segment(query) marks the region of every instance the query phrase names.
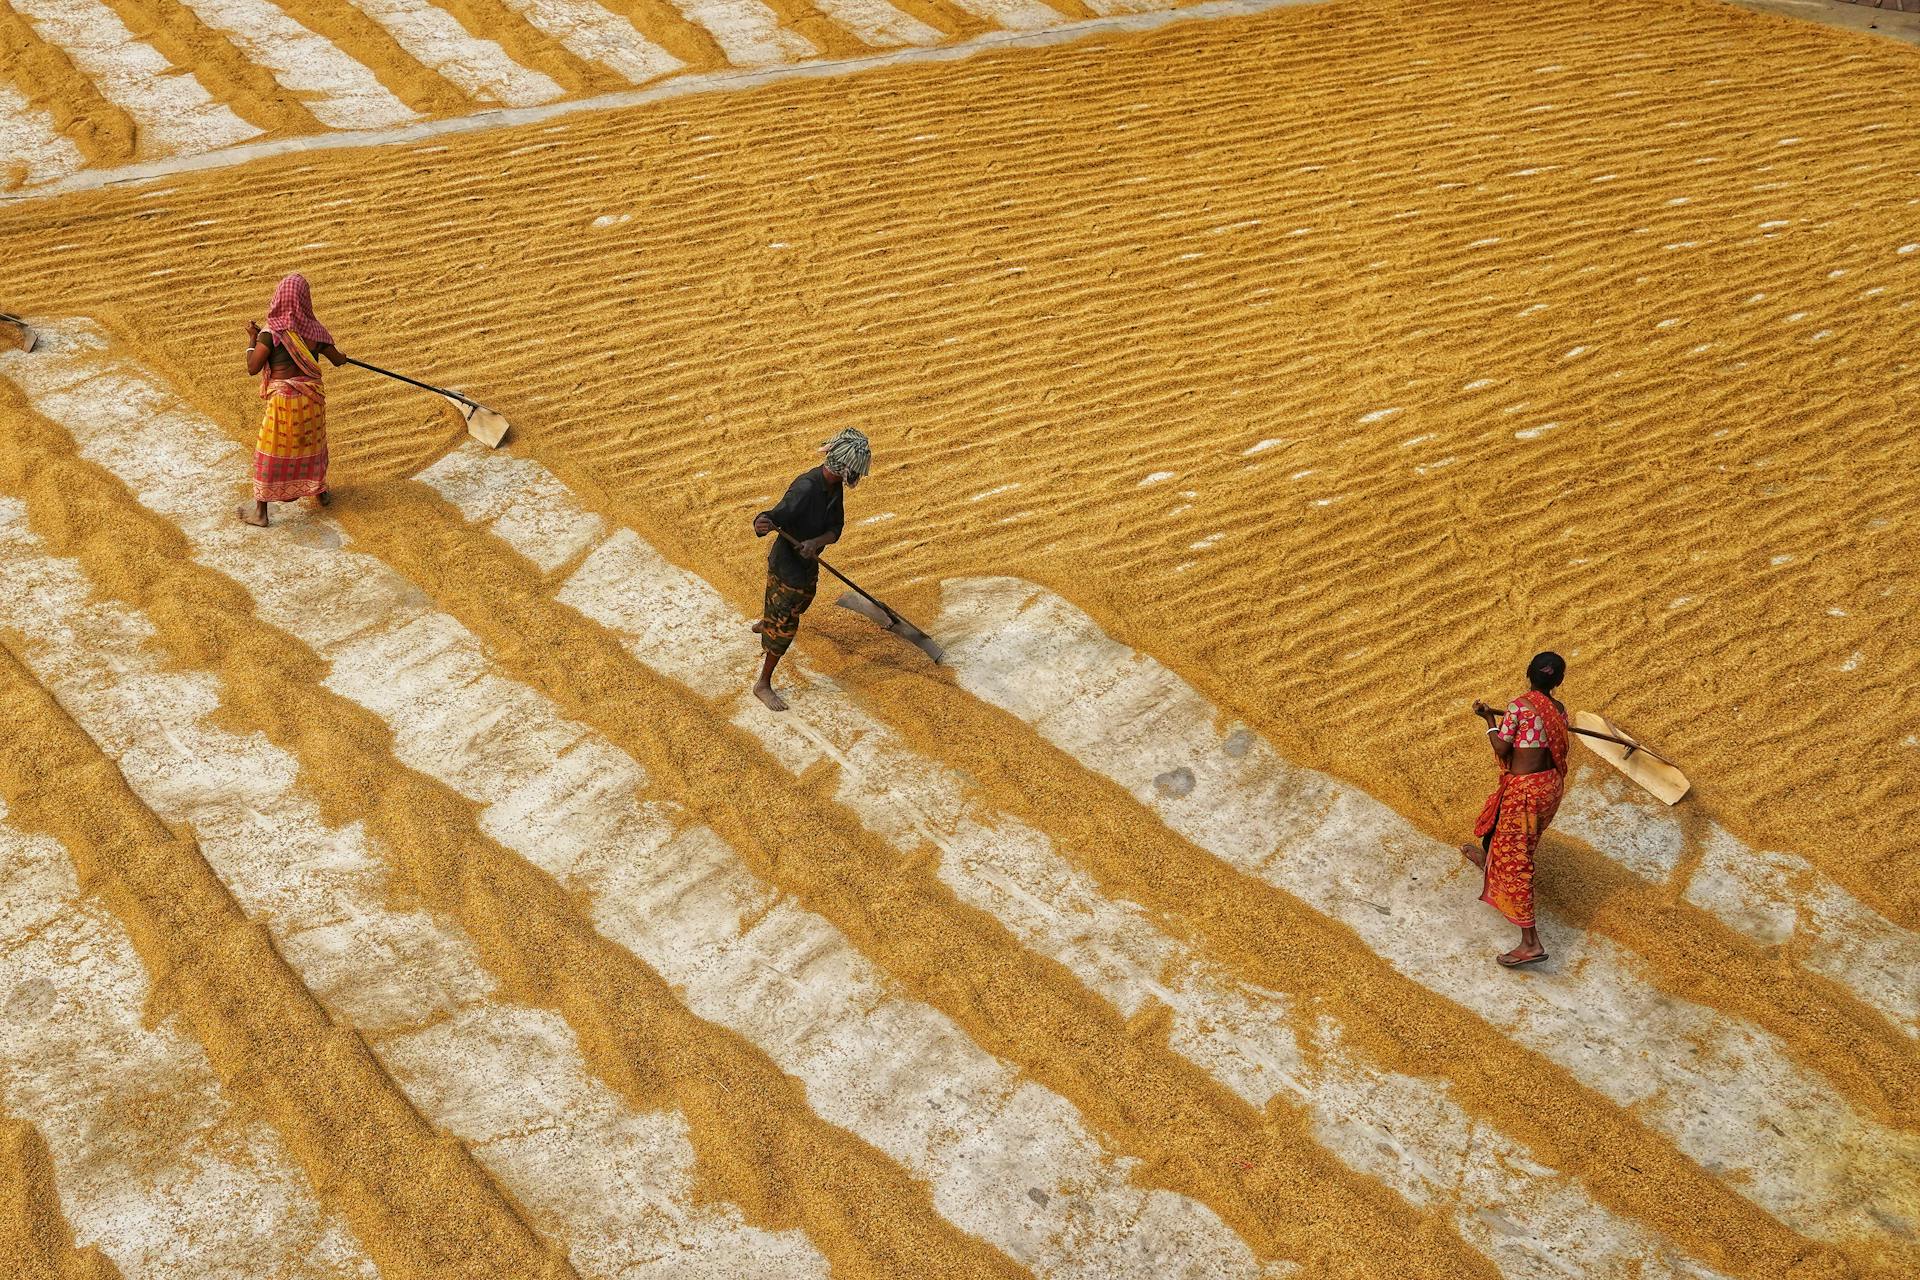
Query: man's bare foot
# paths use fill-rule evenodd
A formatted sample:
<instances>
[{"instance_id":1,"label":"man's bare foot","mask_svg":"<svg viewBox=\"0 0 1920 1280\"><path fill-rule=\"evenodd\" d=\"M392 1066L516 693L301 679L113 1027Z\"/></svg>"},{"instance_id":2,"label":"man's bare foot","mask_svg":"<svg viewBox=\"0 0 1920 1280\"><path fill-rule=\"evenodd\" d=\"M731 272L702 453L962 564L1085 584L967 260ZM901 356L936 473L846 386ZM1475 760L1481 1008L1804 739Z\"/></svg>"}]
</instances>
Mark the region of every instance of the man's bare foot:
<instances>
[{"instance_id":1,"label":"man's bare foot","mask_svg":"<svg viewBox=\"0 0 1920 1280\"><path fill-rule=\"evenodd\" d=\"M1477 867L1483 870L1485 869L1486 854L1479 842L1475 841L1471 841L1461 844L1459 852Z\"/></svg>"},{"instance_id":2,"label":"man's bare foot","mask_svg":"<svg viewBox=\"0 0 1920 1280\"><path fill-rule=\"evenodd\" d=\"M319 506L323 507L330 506L332 499L330 491L322 491L316 495Z\"/></svg>"},{"instance_id":3,"label":"man's bare foot","mask_svg":"<svg viewBox=\"0 0 1920 1280\"><path fill-rule=\"evenodd\" d=\"M777 712L787 711L787 704L773 688L769 683L762 681L755 684L752 690L755 696L770 709Z\"/></svg>"},{"instance_id":4,"label":"man's bare foot","mask_svg":"<svg viewBox=\"0 0 1920 1280\"><path fill-rule=\"evenodd\" d=\"M245 523L258 527L269 527L269 522L264 510L256 505L243 503L236 508L239 518Z\"/></svg>"},{"instance_id":5,"label":"man's bare foot","mask_svg":"<svg viewBox=\"0 0 1920 1280\"><path fill-rule=\"evenodd\" d=\"M1503 967L1514 968L1545 961L1548 957L1544 948L1537 945L1530 947L1524 944L1496 958Z\"/></svg>"}]
</instances>

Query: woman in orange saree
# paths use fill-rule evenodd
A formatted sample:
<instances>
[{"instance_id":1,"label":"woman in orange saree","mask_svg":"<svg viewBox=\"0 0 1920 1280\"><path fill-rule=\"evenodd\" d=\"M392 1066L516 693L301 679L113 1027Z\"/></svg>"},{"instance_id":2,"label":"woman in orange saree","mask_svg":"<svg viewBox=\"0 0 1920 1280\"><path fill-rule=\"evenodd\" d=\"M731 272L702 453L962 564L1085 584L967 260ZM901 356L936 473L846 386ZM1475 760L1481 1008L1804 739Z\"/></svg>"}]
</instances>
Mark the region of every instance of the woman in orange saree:
<instances>
[{"instance_id":1,"label":"woman in orange saree","mask_svg":"<svg viewBox=\"0 0 1920 1280\"><path fill-rule=\"evenodd\" d=\"M328 461L324 390L319 358L322 354L336 366L346 361L313 313L308 283L303 275L291 274L279 283L264 328L249 321L248 373L261 376L260 397L267 402L256 438L253 459L253 504L241 504L237 514L248 524L267 527L269 502L287 502L310 496L325 504L330 500L326 476Z\"/></svg>"},{"instance_id":2,"label":"woman in orange saree","mask_svg":"<svg viewBox=\"0 0 1920 1280\"><path fill-rule=\"evenodd\" d=\"M1533 899L1535 856L1541 838L1554 817L1563 796L1570 741L1565 707L1551 695L1565 677L1565 662L1557 653L1536 654L1528 668L1529 690L1510 704L1504 714L1477 700L1473 711L1487 722L1488 739L1501 770L1499 784L1487 801L1473 831L1479 840L1462 845L1462 853L1484 871L1482 898L1521 930L1521 945L1497 957L1501 965L1511 968L1538 963L1549 958L1536 933Z\"/></svg>"}]
</instances>

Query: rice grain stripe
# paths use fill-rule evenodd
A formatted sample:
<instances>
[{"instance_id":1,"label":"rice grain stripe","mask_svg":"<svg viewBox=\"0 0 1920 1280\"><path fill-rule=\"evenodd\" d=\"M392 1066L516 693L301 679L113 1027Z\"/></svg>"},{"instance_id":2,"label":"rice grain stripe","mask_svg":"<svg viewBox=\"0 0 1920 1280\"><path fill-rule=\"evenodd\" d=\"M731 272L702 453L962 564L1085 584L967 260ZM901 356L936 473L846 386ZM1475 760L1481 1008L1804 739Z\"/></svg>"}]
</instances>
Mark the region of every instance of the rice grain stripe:
<instances>
[{"instance_id":1,"label":"rice grain stripe","mask_svg":"<svg viewBox=\"0 0 1920 1280\"><path fill-rule=\"evenodd\" d=\"M393 728L397 756L481 805L485 830L576 891L592 891L597 925L685 991L693 1011L743 1034L806 1085L814 1110L877 1146L932 1186L937 1204L957 1226L1001 1247L1045 1276L1156 1278L1171 1266L1254 1280L1266 1272L1212 1211L1187 1197L1131 1185L1131 1161L1109 1161L1068 1103L977 1048L937 1010L903 996L826 921L769 892L726 845L667 802L643 800L648 780L632 761L532 690L493 673L476 640L376 560L346 548L329 522L282 514L282 538L262 538L221 511L210 518L196 476L245 456L151 380L96 354L98 342L51 329L30 363L0 360L40 408L72 426L82 454L114 470L147 506L177 521L200 559L242 582L262 616L309 643L332 664L326 687L373 711ZM81 369L95 375L75 388L61 384ZM137 405L139 426L115 405Z\"/></svg>"},{"instance_id":2,"label":"rice grain stripe","mask_svg":"<svg viewBox=\"0 0 1920 1280\"><path fill-rule=\"evenodd\" d=\"M20 1191L39 1195L43 1230L68 1226L97 1262L76 1261L74 1271L124 1269L127 1276L186 1278L207 1274L305 1277L372 1276L372 1266L339 1219L321 1210L304 1173L272 1129L224 1094L204 1051L171 1015L148 1021L149 1000L164 1010L172 994L163 980L155 990L122 926L99 896L83 893L69 858L56 840L19 831L0 802L0 993L5 993L5 1016L0 1019L0 1107L32 1123L8 1153L45 1184ZM14 554L22 504L0 497L0 559ZM0 1226L0 1258L51 1257L67 1248L50 1239L21 1253L3 1248L9 1229ZM140 1106L103 1105L103 1100L151 1094L165 1090ZM127 1176L130 1161L137 1161L140 1177Z\"/></svg>"},{"instance_id":3,"label":"rice grain stripe","mask_svg":"<svg viewBox=\"0 0 1920 1280\"><path fill-rule=\"evenodd\" d=\"M839 766L836 799L908 857L928 842L940 849L940 876L962 899L1000 919L1029 946L1061 962L1131 1019L1159 1003L1171 1012L1171 1045L1258 1108L1278 1097L1306 1111L1311 1127L1299 1140L1322 1142L1356 1170L1384 1181L1415 1205L1450 1201L1457 1229L1514 1280L1535 1274L1545 1258L1590 1276L1639 1272L1648 1279L1713 1274L1671 1255L1671 1244L1591 1202L1576 1181L1542 1167L1524 1148L1476 1123L1433 1082L1374 1070L1342 1042L1338 1022L1315 1018L1306 1053L1296 1038L1297 1007L1287 995L1242 984L1149 923L1134 905L1105 898L1054 850L1046 834L968 797L969 780L916 753L834 685L803 669L806 688L788 691L789 714L772 718L738 686L739 651L748 623L708 584L669 563L628 530L605 537L604 521L578 504L556 477L534 461L463 444L417 477L547 573L598 543L555 597L617 634L638 661L705 696L735 703L734 724L757 737L796 776L826 761Z\"/></svg>"},{"instance_id":4,"label":"rice grain stripe","mask_svg":"<svg viewBox=\"0 0 1920 1280\"><path fill-rule=\"evenodd\" d=\"M118 758L129 783L162 818L198 831L203 855L246 912L269 923L276 949L331 1015L374 1044L381 1065L424 1115L459 1139L528 1213L533 1227L590 1277L770 1274L826 1280L826 1261L803 1239L746 1229L729 1208L694 1204L694 1157L684 1117L672 1111L631 1109L587 1073L574 1035L557 1013L505 1002L465 941L423 911L390 909L386 872L361 828L328 826L309 795L298 762L256 736L236 735L213 724L220 693L217 677L172 669L143 614L100 600L73 561L52 558L24 528L18 504L0 507L0 624L23 634L25 658L79 722ZM274 1217L244 1212L230 1218L238 1225Z\"/></svg>"},{"instance_id":5,"label":"rice grain stripe","mask_svg":"<svg viewBox=\"0 0 1920 1280\"><path fill-rule=\"evenodd\" d=\"M136 37L104 0L7 0L11 7L34 26L42 39L63 49L77 68L92 80L104 97L122 109L134 124L134 154L138 159L198 153L259 136L262 131L214 99L191 72L172 63L151 45Z\"/></svg>"},{"instance_id":6,"label":"rice grain stripe","mask_svg":"<svg viewBox=\"0 0 1920 1280\"><path fill-rule=\"evenodd\" d=\"M276 952L267 934L240 911L193 844L175 835L135 797L111 762L10 653L2 653L0 668L0 732L36 747L0 758L0 789L22 829L50 833L74 854L80 881L103 891L150 973L162 975L169 1001L187 1019L225 1088L269 1120L327 1206L341 1212L384 1278L432 1280L453 1264L477 1278L560 1280L562 1276L510 1204L464 1150L427 1125L398 1092L359 1037L333 1024Z\"/></svg>"},{"instance_id":7,"label":"rice grain stripe","mask_svg":"<svg viewBox=\"0 0 1920 1280\"><path fill-rule=\"evenodd\" d=\"M429 117L463 114L472 108L467 94L451 80L415 57L381 24L347 0L272 0L293 20L332 43L342 54L365 67L374 78L410 110Z\"/></svg>"},{"instance_id":8,"label":"rice grain stripe","mask_svg":"<svg viewBox=\"0 0 1920 1280\"><path fill-rule=\"evenodd\" d=\"M1792 1066L1773 1037L1737 1019L1665 996L1634 975L1632 959L1605 938L1546 923L1558 963L1548 982L1516 980L1488 963L1489 931L1458 879L1463 861L1368 795L1284 762L1257 734L1220 731L1221 713L1160 663L1110 640L1086 614L1044 589L1012 578L945 582L937 627L963 689L1029 723L1042 738L1125 788L1172 829L1233 866L1292 894L1356 931L1385 961L1438 994L1461 1003L1636 1113L1746 1197L1806 1236L1870 1254L1912 1254L1885 1227L1920 1197L1920 1139L1861 1116L1822 1081ZM1720 1120L1705 1127L1696 1118L1709 1109Z\"/></svg>"},{"instance_id":9,"label":"rice grain stripe","mask_svg":"<svg viewBox=\"0 0 1920 1280\"><path fill-rule=\"evenodd\" d=\"M242 119L268 133L319 133L325 126L297 96L284 90L269 70L242 52L228 35L206 23L187 0L104 0L132 30L137 30L176 67L189 70L215 100L224 104Z\"/></svg>"},{"instance_id":10,"label":"rice grain stripe","mask_svg":"<svg viewBox=\"0 0 1920 1280\"><path fill-rule=\"evenodd\" d=\"M108 100L91 78L77 66L67 52L44 38L10 0L0 0L0 72L9 75L31 105L42 106L50 113L58 133L71 141L91 166L117 165L134 159L136 130L132 118L122 106Z\"/></svg>"},{"instance_id":11,"label":"rice grain stripe","mask_svg":"<svg viewBox=\"0 0 1920 1280\"><path fill-rule=\"evenodd\" d=\"M330 41L292 20L273 0L179 0L211 28L225 34L250 60L267 69L288 93L303 99L319 124L329 129L385 128L415 119L417 115L383 86L367 67L354 60ZM143 0L148 3L163 3L167 0Z\"/></svg>"}]
</instances>

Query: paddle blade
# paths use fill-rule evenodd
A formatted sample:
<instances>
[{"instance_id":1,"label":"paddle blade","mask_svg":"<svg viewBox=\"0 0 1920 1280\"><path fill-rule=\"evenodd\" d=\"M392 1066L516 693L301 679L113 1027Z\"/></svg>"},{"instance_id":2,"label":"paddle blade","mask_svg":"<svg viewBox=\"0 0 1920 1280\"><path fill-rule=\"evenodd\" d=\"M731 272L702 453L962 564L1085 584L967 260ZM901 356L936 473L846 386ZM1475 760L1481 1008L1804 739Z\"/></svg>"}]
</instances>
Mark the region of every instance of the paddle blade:
<instances>
[{"instance_id":1,"label":"paddle blade","mask_svg":"<svg viewBox=\"0 0 1920 1280\"><path fill-rule=\"evenodd\" d=\"M1643 789L1671 807L1690 791L1690 782L1679 769L1651 755L1644 749L1635 749L1593 738L1582 738L1586 745ZM1579 711L1572 716L1574 727L1596 733L1603 733L1637 744L1638 740L1605 718L1593 712Z\"/></svg>"},{"instance_id":2,"label":"paddle blade","mask_svg":"<svg viewBox=\"0 0 1920 1280\"><path fill-rule=\"evenodd\" d=\"M12 345L25 352L33 351L37 343L37 336L34 330L23 320L16 316L0 313L0 344Z\"/></svg>"},{"instance_id":3,"label":"paddle blade","mask_svg":"<svg viewBox=\"0 0 1920 1280\"><path fill-rule=\"evenodd\" d=\"M470 436L491 448L497 448L510 428L507 420L499 413L481 406L471 405L450 396L443 396L465 421Z\"/></svg>"},{"instance_id":4,"label":"paddle blade","mask_svg":"<svg viewBox=\"0 0 1920 1280\"><path fill-rule=\"evenodd\" d=\"M836 603L872 621L882 628L913 644L927 654L934 663L939 664L944 658L944 649L929 636L896 614L891 614L857 593L849 591L843 594Z\"/></svg>"}]
</instances>

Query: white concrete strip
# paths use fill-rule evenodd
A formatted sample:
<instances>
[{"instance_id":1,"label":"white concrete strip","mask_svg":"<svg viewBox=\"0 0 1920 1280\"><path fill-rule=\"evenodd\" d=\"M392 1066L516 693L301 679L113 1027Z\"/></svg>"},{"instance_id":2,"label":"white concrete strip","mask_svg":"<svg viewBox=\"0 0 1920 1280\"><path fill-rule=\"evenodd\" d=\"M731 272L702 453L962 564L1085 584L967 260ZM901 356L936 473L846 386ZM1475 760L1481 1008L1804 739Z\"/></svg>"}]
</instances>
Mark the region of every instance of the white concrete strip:
<instances>
[{"instance_id":1,"label":"white concrete strip","mask_svg":"<svg viewBox=\"0 0 1920 1280\"><path fill-rule=\"evenodd\" d=\"M810 58L818 52L811 43L796 33L782 29L774 11L760 0L672 0L674 7L690 20L705 28L714 38L731 64L740 67L752 67L795 62Z\"/></svg>"},{"instance_id":2,"label":"white concrete strip","mask_svg":"<svg viewBox=\"0 0 1920 1280\"><path fill-rule=\"evenodd\" d=\"M903 12L884 0L817 0L817 5L827 16L874 48L934 45L946 38L944 33Z\"/></svg>"},{"instance_id":3,"label":"white concrete strip","mask_svg":"<svg viewBox=\"0 0 1920 1280\"><path fill-rule=\"evenodd\" d=\"M604 537L607 526L599 516L579 506L561 481L537 463L506 454L488 457L484 451L462 445L435 462L422 477L432 476L432 484L470 519L491 524L544 573L550 573L579 557Z\"/></svg>"},{"instance_id":4,"label":"white concrete strip","mask_svg":"<svg viewBox=\"0 0 1920 1280\"><path fill-rule=\"evenodd\" d=\"M674 805L644 800L645 772L601 737L565 719L545 696L494 671L477 640L380 561L350 549L337 526L304 510L279 506L274 530L243 527L213 477L245 475L246 453L132 362L115 358L91 325L43 326L41 348L30 357L0 355L0 373L20 385L36 409L71 431L82 455L118 476L139 500L183 529L198 561L232 576L251 592L260 616L312 646L333 665L328 687L376 713L392 727L397 757L481 804L487 831L591 900L594 923L679 988L692 1011L742 1034L803 1083L817 1113L872 1143L929 1184L939 1211L1045 1277L1121 1280L1187 1276L1235 1280L1291 1274L1287 1263L1261 1265L1210 1209L1184 1197L1133 1185L1134 1160L1108 1158L1069 1103L974 1046L944 1014L901 993L830 924L760 884L733 850Z\"/></svg>"},{"instance_id":5,"label":"white concrete strip","mask_svg":"<svg viewBox=\"0 0 1920 1280\"><path fill-rule=\"evenodd\" d=\"M643 84L684 67L684 63L663 48L643 36L628 19L605 8L591 0L504 0L507 6L523 16L531 25L582 59L604 65L634 84Z\"/></svg>"},{"instance_id":6,"label":"white concrete strip","mask_svg":"<svg viewBox=\"0 0 1920 1280\"><path fill-rule=\"evenodd\" d=\"M31 105L12 83L0 82L0 188L47 183L83 168L86 159L73 142L59 133L50 114Z\"/></svg>"},{"instance_id":7,"label":"white concrete strip","mask_svg":"<svg viewBox=\"0 0 1920 1280\"><path fill-rule=\"evenodd\" d=\"M0 1099L12 1114L35 1125L50 1149L61 1206L80 1246L98 1245L128 1280L373 1277L375 1272L341 1222L321 1211L304 1176L269 1127L230 1106L200 1046L170 1018L148 1022L148 979L130 942L106 907L81 895L70 860L57 842L14 830L0 804ZM22 516L18 502L0 498L0 522L16 527Z\"/></svg>"},{"instance_id":8,"label":"white concrete strip","mask_svg":"<svg viewBox=\"0 0 1920 1280\"><path fill-rule=\"evenodd\" d=\"M1061 13L1039 0L954 0L956 7L1009 30L1029 31L1058 26L1062 20Z\"/></svg>"},{"instance_id":9,"label":"white concrete strip","mask_svg":"<svg viewBox=\"0 0 1920 1280\"><path fill-rule=\"evenodd\" d=\"M758 653L747 624L710 585L669 562L625 529L603 543L563 586L558 598L615 632L639 662L708 696L736 695L734 724L758 738L796 776L822 761L837 765L837 799L908 857L929 844L941 852L940 877L960 898L1000 919L1026 945L1062 963L1127 1017L1156 1000L1173 1014L1172 1046L1259 1109L1278 1094L1308 1110L1320 1140L1351 1166L1386 1183L1416 1205L1447 1204L1464 1237L1516 1280L1562 1276L1567 1268L1586 1277L1702 1277L1712 1273L1674 1257L1663 1240L1595 1205L1579 1183L1542 1166L1519 1144L1475 1121L1448 1097L1444 1084L1369 1069L1342 1046L1337 1024L1317 1021L1311 1053L1303 1054L1295 1036L1301 1012L1290 997L1239 982L1154 926L1136 904L1105 899L1091 879L1065 861L1045 834L972 799L968 780L918 753L826 681L802 670L785 716L773 716L741 690ZM547 529L579 527L586 513L543 466L475 447L458 449L419 476L524 557L551 557Z\"/></svg>"},{"instance_id":10,"label":"white concrete strip","mask_svg":"<svg viewBox=\"0 0 1920 1280\"><path fill-rule=\"evenodd\" d=\"M1698 864L1686 879L1683 898L1763 946L1782 947L1795 962L1847 988L1911 1037L1920 1038L1920 934L1902 928L1856 899L1798 854L1755 851L1716 824L1706 837ZM1676 817L1668 810L1638 796L1613 772L1588 768L1564 804L1554 825L1616 858L1654 883L1667 884L1680 871L1686 841Z\"/></svg>"},{"instance_id":11,"label":"white concrete strip","mask_svg":"<svg viewBox=\"0 0 1920 1280\"><path fill-rule=\"evenodd\" d=\"M225 150L211 155L87 170L17 194L0 193L0 202L43 198L120 183L137 183L308 151L406 145L448 136L551 121L582 112L621 109L691 94L734 92L792 79L837 77L890 66L958 61L1002 49L1044 47L1098 36L1154 29L1171 23L1228 18L1320 2L1316 0L1208 0L1180 8L1067 23L1035 31L993 31L970 39L929 47L914 47L852 58L828 59L752 69L731 69L677 76L643 88L530 107L487 111L468 116L443 118L394 129L280 138Z\"/></svg>"},{"instance_id":12,"label":"white concrete strip","mask_svg":"<svg viewBox=\"0 0 1920 1280\"><path fill-rule=\"evenodd\" d=\"M1543 917L1542 931L1555 960L1545 969L1510 974L1492 963L1511 931L1475 900L1466 862L1375 799L1316 772L1293 767L1252 731L1237 726L1170 670L1108 638L1091 618L1056 595L1015 578L948 581L935 630L963 687L1030 724L1045 740L1118 783L1184 838L1351 927L1377 954L1414 981L1464 1006L1639 1117L1711 1173L1798 1232L1835 1242L1911 1235L1920 1194L1920 1136L1899 1133L1855 1112L1826 1082L1795 1066L1775 1037L1741 1020L1664 994L1640 974L1641 960L1606 940Z\"/></svg>"},{"instance_id":13,"label":"white concrete strip","mask_svg":"<svg viewBox=\"0 0 1920 1280\"><path fill-rule=\"evenodd\" d=\"M43 39L63 50L107 100L125 111L136 126L136 155L143 159L203 152L257 136L262 132L213 99L193 74L174 66L149 44L133 35L114 11L99 0L9 0Z\"/></svg>"},{"instance_id":14,"label":"white concrete strip","mask_svg":"<svg viewBox=\"0 0 1920 1280\"><path fill-rule=\"evenodd\" d=\"M496 42L471 35L452 15L424 0L348 0L387 31L406 53L456 86L476 102L521 108L549 102L566 95L562 87L541 72L521 66Z\"/></svg>"},{"instance_id":15,"label":"white concrete strip","mask_svg":"<svg viewBox=\"0 0 1920 1280\"><path fill-rule=\"evenodd\" d=\"M171 669L143 615L96 597L75 562L48 556L25 529L17 504L0 514L0 625L24 636L23 660L116 761L141 799L168 821L191 823L209 862L248 914L267 923L282 954L335 1017L367 1034L385 1068L422 1113L460 1138L526 1210L536 1231L565 1247L583 1277L726 1280L746 1274L826 1280L827 1263L801 1235L748 1228L730 1208L695 1201L695 1159L685 1118L675 1111L635 1112L587 1071L572 1030L558 1014L503 1001L466 941L423 912L389 908L391 873L358 824L330 828L301 786L299 763L259 735L239 736L217 726L219 683L212 675ZM90 392L85 388L59 394L77 408ZM257 1219L236 1215L233 1226L258 1232ZM233 1273L250 1277L280 1274L265 1267Z\"/></svg>"},{"instance_id":16,"label":"white concrete strip","mask_svg":"<svg viewBox=\"0 0 1920 1280\"><path fill-rule=\"evenodd\" d=\"M291 18L271 0L180 0L211 29L226 35L249 60L271 72L279 85L292 92L322 124L334 129L366 129L386 127L417 119L418 115L386 89L369 69Z\"/></svg>"}]
</instances>

